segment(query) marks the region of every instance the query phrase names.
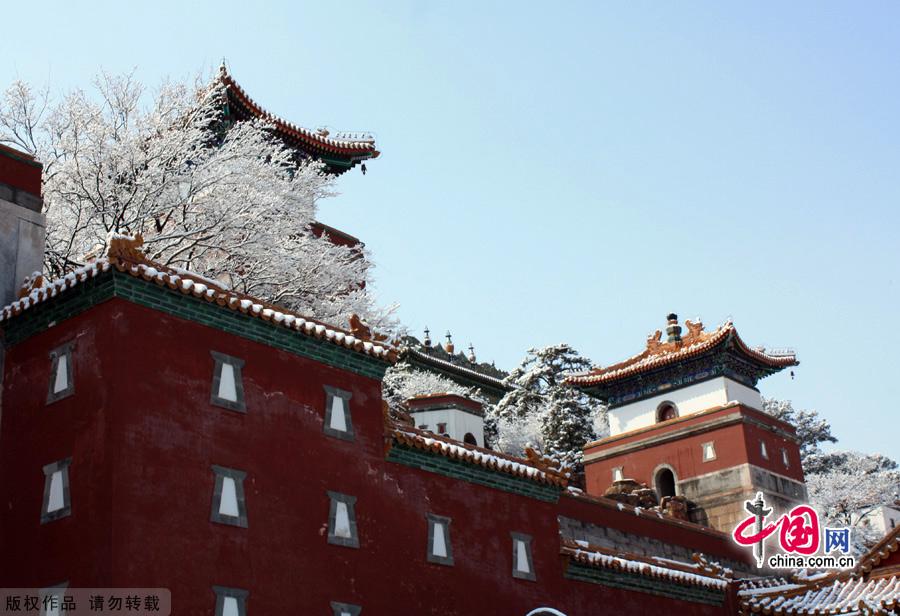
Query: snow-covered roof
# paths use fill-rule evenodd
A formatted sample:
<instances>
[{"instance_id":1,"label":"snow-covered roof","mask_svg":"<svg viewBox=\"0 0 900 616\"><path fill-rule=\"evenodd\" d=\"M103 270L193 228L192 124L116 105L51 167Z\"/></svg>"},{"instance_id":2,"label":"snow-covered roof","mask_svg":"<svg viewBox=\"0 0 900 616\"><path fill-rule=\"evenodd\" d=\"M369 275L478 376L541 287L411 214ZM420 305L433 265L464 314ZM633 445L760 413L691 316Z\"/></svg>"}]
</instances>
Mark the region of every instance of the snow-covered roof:
<instances>
[{"instance_id":1,"label":"snow-covered roof","mask_svg":"<svg viewBox=\"0 0 900 616\"><path fill-rule=\"evenodd\" d=\"M725 591L731 580L729 570L711 566L699 559L697 563L690 564L668 559L627 554L581 541L563 540L561 549L561 553L578 563L595 567L615 570L642 575L687 586L698 586Z\"/></svg>"},{"instance_id":2,"label":"snow-covered roof","mask_svg":"<svg viewBox=\"0 0 900 616\"><path fill-rule=\"evenodd\" d=\"M711 332L704 331L702 323L696 322L686 321L689 332L684 338L675 342L660 342L660 330L648 337L646 350L626 360L604 368L597 367L588 372L569 375L566 381L569 385L588 386L604 384L677 363L711 350L720 345L731 344L739 352L752 361L768 368L778 369L799 364L793 352L777 353L768 353L764 350L751 348L740 338L732 322L728 321Z\"/></svg>"},{"instance_id":3,"label":"snow-covered roof","mask_svg":"<svg viewBox=\"0 0 900 616\"><path fill-rule=\"evenodd\" d=\"M352 157L356 159L375 158L380 154L375 148L374 136L367 133L338 133L337 138L331 137L324 131L312 130L298 126L268 112L253 100L234 79L223 63L219 70L219 80L240 102L253 116L271 122L281 134L287 137L292 138L324 151Z\"/></svg>"},{"instance_id":4,"label":"snow-covered roof","mask_svg":"<svg viewBox=\"0 0 900 616\"><path fill-rule=\"evenodd\" d=\"M448 437L439 436L427 431L400 424L389 422L387 429L388 438L401 445L437 454L452 459L545 484L565 488L568 483L568 472L566 468L561 471L523 459L460 442Z\"/></svg>"},{"instance_id":5,"label":"snow-covered roof","mask_svg":"<svg viewBox=\"0 0 900 616\"><path fill-rule=\"evenodd\" d=\"M107 255L75 270L58 279L48 283L39 278L18 300L0 309L0 323L4 323L74 287L113 268L137 278L216 304L222 307L299 333L390 362L396 361L396 352L394 348L384 343L361 338L343 330L260 300L251 296L228 290L199 275L181 270L176 270L148 260L139 249L143 240L124 236L111 236Z\"/></svg>"},{"instance_id":6,"label":"snow-covered roof","mask_svg":"<svg viewBox=\"0 0 900 616\"><path fill-rule=\"evenodd\" d=\"M507 389L502 380L475 370L435 357L417 349L410 347L406 347L401 350L401 355L409 355L424 363L429 364L449 372L458 374L476 381L482 381L487 384L496 388L503 389Z\"/></svg>"},{"instance_id":7,"label":"snow-covered roof","mask_svg":"<svg viewBox=\"0 0 900 616\"><path fill-rule=\"evenodd\" d=\"M742 606L745 612L781 615L820 614L887 614L896 608L900 608L900 576L895 575L868 579L853 576L848 579L838 579L830 575L828 581L792 589L776 588L748 597L745 592L740 593L743 599Z\"/></svg>"},{"instance_id":8,"label":"snow-covered roof","mask_svg":"<svg viewBox=\"0 0 900 616\"><path fill-rule=\"evenodd\" d=\"M809 614L885 614L900 610L900 573L893 567L878 569L878 564L900 549L900 526L890 532L866 554L862 556L853 571L833 572L802 577L794 576L793 582L769 587L742 586L738 594L742 600L741 605L743 613L761 613L787 616Z\"/></svg>"}]
</instances>

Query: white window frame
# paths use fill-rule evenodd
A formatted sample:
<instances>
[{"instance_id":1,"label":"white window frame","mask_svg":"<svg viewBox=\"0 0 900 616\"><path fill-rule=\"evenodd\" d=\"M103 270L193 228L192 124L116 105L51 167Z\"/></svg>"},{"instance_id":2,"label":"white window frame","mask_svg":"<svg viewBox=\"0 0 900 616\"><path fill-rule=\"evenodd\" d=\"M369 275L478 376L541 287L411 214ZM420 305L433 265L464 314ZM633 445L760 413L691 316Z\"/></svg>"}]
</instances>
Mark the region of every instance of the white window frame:
<instances>
[{"instance_id":1,"label":"white window frame","mask_svg":"<svg viewBox=\"0 0 900 616\"><path fill-rule=\"evenodd\" d=\"M50 404L73 395L75 390L73 352L75 344L74 339L57 347L50 352L49 356L51 365L48 389L48 395L46 403ZM64 359L66 370L66 387L56 392L55 387L58 376L58 372L60 359Z\"/></svg>"},{"instance_id":2,"label":"white window frame","mask_svg":"<svg viewBox=\"0 0 900 616\"><path fill-rule=\"evenodd\" d=\"M242 375L242 369L245 363L242 359L214 351L209 351L214 360L214 367L210 401L212 405L238 412L245 413L246 409ZM233 372L236 400L230 400L219 396L223 368L226 364L230 366Z\"/></svg>"},{"instance_id":3,"label":"white window frame","mask_svg":"<svg viewBox=\"0 0 900 616\"><path fill-rule=\"evenodd\" d=\"M624 466L619 466L612 469L612 476L613 482L620 481L624 480Z\"/></svg>"},{"instance_id":4,"label":"white window frame","mask_svg":"<svg viewBox=\"0 0 900 616\"><path fill-rule=\"evenodd\" d=\"M45 477L40 524L51 522L71 515L71 497L69 471L72 461L72 457L69 457L43 466L43 472ZM63 503L62 507L52 511L48 511L54 474L60 474Z\"/></svg>"},{"instance_id":5,"label":"white window frame","mask_svg":"<svg viewBox=\"0 0 900 616\"><path fill-rule=\"evenodd\" d=\"M232 598L236 600L238 608L238 616L247 616L246 602L249 595L249 591L241 589L219 586L213 586L213 590L216 596L215 612L215 616L224 616L225 603L227 598Z\"/></svg>"},{"instance_id":6,"label":"white window frame","mask_svg":"<svg viewBox=\"0 0 900 616\"><path fill-rule=\"evenodd\" d=\"M782 448L781 450L782 456L782 460L785 467L786 468L790 468L790 461L788 452L786 448Z\"/></svg>"},{"instance_id":7,"label":"white window frame","mask_svg":"<svg viewBox=\"0 0 900 616\"><path fill-rule=\"evenodd\" d=\"M325 413L323 426L323 430L326 435L344 440L351 441L355 440L355 435L351 413L351 405L352 393L341 389L325 385L326 399ZM332 419L333 407L335 400L341 400L343 408L344 418L346 429L342 430L331 426Z\"/></svg>"},{"instance_id":8,"label":"white window frame","mask_svg":"<svg viewBox=\"0 0 900 616\"><path fill-rule=\"evenodd\" d=\"M532 536L523 533L511 532L512 546L512 576L518 579L536 581L536 575L534 565L532 550ZM520 544L524 545L524 550L528 571L524 571L519 568L519 548Z\"/></svg>"},{"instance_id":9,"label":"white window frame","mask_svg":"<svg viewBox=\"0 0 900 616\"><path fill-rule=\"evenodd\" d=\"M243 482L246 477L246 472L216 465L211 466L215 476L210 522L246 528L248 527L248 520L245 495ZM224 484L226 477L234 481L238 510L238 515L234 516L220 513L221 503Z\"/></svg>"},{"instance_id":10,"label":"white window frame","mask_svg":"<svg viewBox=\"0 0 900 616\"><path fill-rule=\"evenodd\" d=\"M769 455L767 446L765 441L764 440L760 440L760 452L763 459L768 460L769 460Z\"/></svg>"},{"instance_id":11,"label":"white window frame","mask_svg":"<svg viewBox=\"0 0 900 616\"><path fill-rule=\"evenodd\" d=\"M709 441L701 444L701 454L702 462L707 462L712 461L717 459L717 454L715 446L715 441ZM711 455L706 455L708 451Z\"/></svg>"},{"instance_id":12,"label":"white window frame","mask_svg":"<svg viewBox=\"0 0 900 616\"><path fill-rule=\"evenodd\" d=\"M428 524L427 561L432 563L450 566L454 565L451 537L450 527L452 520L451 518L428 513L426 516ZM446 555L442 556L434 553L435 528L439 526L442 528Z\"/></svg>"},{"instance_id":13,"label":"white window frame","mask_svg":"<svg viewBox=\"0 0 900 616\"><path fill-rule=\"evenodd\" d=\"M333 601L330 604L333 611L333 616L343 616L347 615L352 616L358 616L362 610L361 606Z\"/></svg>"},{"instance_id":14,"label":"white window frame","mask_svg":"<svg viewBox=\"0 0 900 616\"><path fill-rule=\"evenodd\" d=\"M358 528L355 510L356 497L332 491L327 491L330 501L328 523L328 535L327 539L329 544L353 548L360 548ZM343 503L346 506L350 533L350 537L340 536L336 534L336 520L339 503Z\"/></svg>"}]
</instances>

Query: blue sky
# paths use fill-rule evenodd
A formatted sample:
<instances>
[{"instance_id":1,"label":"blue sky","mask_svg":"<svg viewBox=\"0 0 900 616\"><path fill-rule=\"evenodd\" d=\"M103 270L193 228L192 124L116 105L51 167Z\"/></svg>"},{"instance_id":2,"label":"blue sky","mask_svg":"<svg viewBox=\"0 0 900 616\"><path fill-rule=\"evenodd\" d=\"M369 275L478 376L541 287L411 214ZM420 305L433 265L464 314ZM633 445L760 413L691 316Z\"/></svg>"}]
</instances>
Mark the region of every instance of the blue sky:
<instances>
[{"instance_id":1,"label":"blue sky","mask_svg":"<svg viewBox=\"0 0 900 616\"><path fill-rule=\"evenodd\" d=\"M4 35L0 39L0 86L18 78L58 90L87 84L100 67L113 73L134 69L145 83L191 76L226 57L234 77L267 109L300 125L375 132L382 154L365 175L353 171L339 180L341 195L322 204L320 219L362 238L375 255L379 297L402 304L399 314L417 334L427 324L435 335L451 330L458 346L474 343L479 357L510 368L529 347L567 341L598 364L613 363L642 350L646 334L663 325L666 312L702 317L710 328L731 316L747 343L794 347L802 360L794 380L784 373L761 382L761 392L819 410L832 424L841 446L900 457L894 393L898 380L900 227L899 36L900 4L884 2L700 3L273 2L259 5L223 1L190 3L48 2L3 6Z\"/></svg>"}]
</instances>

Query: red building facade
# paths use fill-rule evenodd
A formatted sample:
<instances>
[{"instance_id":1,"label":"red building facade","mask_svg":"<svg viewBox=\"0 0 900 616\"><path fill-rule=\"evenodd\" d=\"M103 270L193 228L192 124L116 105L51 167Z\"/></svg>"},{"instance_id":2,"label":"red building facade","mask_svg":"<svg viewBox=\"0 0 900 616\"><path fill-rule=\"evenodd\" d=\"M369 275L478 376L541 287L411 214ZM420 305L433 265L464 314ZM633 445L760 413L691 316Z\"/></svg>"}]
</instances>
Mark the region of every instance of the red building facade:
<instances>
[{"instance_id":1,"label":"red building facade","mask_svg":"<svg viewBox=\"0 0 900 616\"><path fill-rule=\"evenodd\" d=\"M574 616L612 608L618 613L726 614L738 609L733 584L713 563L689 558L695 551L736 568L746 568L745 557L723 533L568 489L566 474L538 460L517 460L391 421L383 410L380 377L395 357L392 348L278 309L144 261L136 247L115 241L109 255L67 278L38 288L0 313L6 355L0 435L0 531L3 552L0 579L6 587L169 587L177 615L221 614L224 600L244 614L527 614L543 606Z\"/></svg>"}]
</instances>

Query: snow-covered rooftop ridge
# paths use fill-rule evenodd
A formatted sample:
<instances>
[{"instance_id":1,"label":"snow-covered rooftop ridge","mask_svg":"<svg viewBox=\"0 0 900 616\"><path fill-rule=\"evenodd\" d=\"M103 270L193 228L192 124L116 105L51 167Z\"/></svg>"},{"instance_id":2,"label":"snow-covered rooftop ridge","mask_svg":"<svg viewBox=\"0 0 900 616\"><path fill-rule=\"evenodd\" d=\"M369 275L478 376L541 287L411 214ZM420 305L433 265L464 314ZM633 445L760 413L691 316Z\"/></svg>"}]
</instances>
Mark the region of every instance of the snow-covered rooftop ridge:
<instances>
[{"instance_id":1,"label":"snow-covered rooftop ridge","mask_svg":"<svg viewBox=\"0 0 900 616\"><path fill-rule=\"evenodd\" d=\"M604 383L666 365L674 363L713 348L730 338L740 350L764 365L780 368L797 364L796 355L791 352L768 353L764 350L750 348L740 337L730 318L711 332L704 331L702 322L684 321L689 331L682 339L674 342L662 342L660 329L647 338L647 347L641 352L625 360L604 368L597 366L590 371L570 374L566 380L571 385L587 385Z\"/></svg>"},{"instance_id":2,"label":"snow-covered rooftop ridge","mask_svg":"<svg viewBox=\"0 0 900 616\"><path fill-rule=\"evenodd\" d=\"M393 440L406 446L428 451L453 459L477 465L489 469L563 488L568 485L568 469L560 471L540 465L528 460L496 452L480 447L460 442L450 438L436 435L430 432L409 426L391 423L388 428L388 433Z\"/></svg>"},{"instance_id":3,"label":"snow-covered rooftop ridge","mask_svg":"<svg viewBox=\"0 0 900 616\"><path fill-rule=\"evenodd\" d=\"M836 576L825 584L819 583L809 587L801 586L790 589L779 587L769 588L762 592L751 594L746 591L740 591L743 607L749 612L781 615L804 614L887 614L891 609L900 608L900 576L894 575L870 579L854 576L844 580Z\"/></svg>"},{"instance_id":4,"label":"snow-covered rooftop ridge","mask_svg":"<svg viewBox=\"0 0 900 616\"><path fill-rule=\"evenodd\" d=\"M449 370L458 372L469 375L477 379L481 379L494 385L501 388L506 388L502 380L497 378L457 364L435 357L412 347L407 347L403 352L415 355L418 358Z\"/></svg>"},{"instance_id":5,"label":"snow-covered rooftop ridge","mask_svg":"<svg viewBox=\"0 0 900 616\"><path fill-rule=\"evenodd\" d=\"M351 132L345 131L336 133L336 138L329 137L326 131L308 129L289 122L267 111L254 101L234 79L228 71L226 66L222 64L219 69L219 80L228 88L235 92L255 116L273 123L276 127L305 140L334 148L352 150L362 150L368 152L371 157L377 157L378 153L375 149L375 140L373 134L366 132Z\"/></svg>"},{"instance_id":6,"label":"snow-covered rooftop ridge","mask_svg":"<svg viewBox=\"0 0 900 616\"><path fill-rule=\"evenodd\" d=\"M670 581L684 585L705 587L725 591L731 581L727 569L718 573L700 564L689 564L671 560L620 553L581 541L564 540L560 552L580 563L597 567L617 570Z\"/></svg>"},{"instance_id":7,"label":"snow-covered rooftop ridge","mask_svg":"<svg viewBox=\"0 0 900 616\"><path fill-rule=\"evenodd\" d=\"M76 269L60 278L48 283L39 276L20 292L21 298L0 309L0 323L7 321L71 288L112 268L141 279L221 306L321 340L387 361L396 361L396 351L387 344L358 337L348 332L277 306L268 304L256 298L229 290L201 276L183 270L179 271L147 260L139 250L142 240L128 236L110 235L108 255Z\"/></svg>"}]
</instances>

